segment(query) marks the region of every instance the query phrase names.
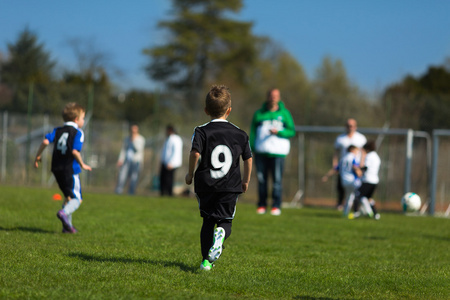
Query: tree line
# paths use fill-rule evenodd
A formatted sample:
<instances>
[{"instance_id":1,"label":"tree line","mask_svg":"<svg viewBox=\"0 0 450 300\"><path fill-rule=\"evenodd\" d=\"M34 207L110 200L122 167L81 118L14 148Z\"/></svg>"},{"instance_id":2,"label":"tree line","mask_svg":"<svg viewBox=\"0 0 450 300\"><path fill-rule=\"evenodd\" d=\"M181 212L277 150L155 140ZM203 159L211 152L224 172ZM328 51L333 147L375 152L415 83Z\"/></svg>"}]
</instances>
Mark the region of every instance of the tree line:
<instances>
[{"instance_id":1,"label":"tree line","mask_svg":"<svg viewBox=\"0 0 450 300\"><path fill-rule=\"evenodd\" d=\"M365 93L349 79L342 61L331 57L324 57L313 78L308 78L300 62L268 37L254 35L252 22L246 22L233 19L240 11L243 5L242 0L173 0L172 16L158 23L158 28L166 33L165 44L142 50L148 61L145 69L149 79L161 84L162 89L153 91L129 90L120 95L101 52L83 50L79 43L74 42L73 46L78 62L78 70L57 70L57 61L51 60L51 54L33 31L27 28L20 32L16 40L7 45L8 53L0 60L0 110L22 113L38 113L59 114L63 104L69 101L78 101L92 111L95 118L102 120L127 120L131 122L144 122L150 119L173 120L179 123L197 119L203 110L203 98L210 85L216 83L226 84L232 90L233 108L232 121L239 126L248 126L249 118L264 100L267 89L277 87L282 91L282 99L290 110L296 123L302 125L341 126L349 116L356 118L360 126L369 127L386 126L430 131L434 128L448 128L450 124L450 58L440 66L432 66L421 76L415 77L408 75L400 82L392 83L375 98Z\"/></svg>"}]
</instances>

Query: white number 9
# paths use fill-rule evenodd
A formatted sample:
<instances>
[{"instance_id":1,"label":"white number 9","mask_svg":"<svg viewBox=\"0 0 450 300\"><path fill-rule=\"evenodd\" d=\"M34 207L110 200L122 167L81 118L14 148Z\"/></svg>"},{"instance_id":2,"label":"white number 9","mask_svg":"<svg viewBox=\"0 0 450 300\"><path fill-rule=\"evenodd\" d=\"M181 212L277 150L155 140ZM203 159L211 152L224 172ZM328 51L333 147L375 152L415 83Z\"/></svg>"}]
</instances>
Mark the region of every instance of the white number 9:
<instances>
[{"instance_id":1,"label":"white number 9","mask_svg":"<svg viewBox=\"0 0 450 300\"><path fill-rule=\"evenodd\" d=\"M213 179L219 179L223 177L227 174L231 167L232 163L232 154L230 149L225 145L219 145L214 148L214 149L211 154L211 163L214 168L219 170L215 170L211 169L210 174ZM219 158L220 154L223 154L224 158L224 159L223 163Z\"/></svg>"}]
</instances>

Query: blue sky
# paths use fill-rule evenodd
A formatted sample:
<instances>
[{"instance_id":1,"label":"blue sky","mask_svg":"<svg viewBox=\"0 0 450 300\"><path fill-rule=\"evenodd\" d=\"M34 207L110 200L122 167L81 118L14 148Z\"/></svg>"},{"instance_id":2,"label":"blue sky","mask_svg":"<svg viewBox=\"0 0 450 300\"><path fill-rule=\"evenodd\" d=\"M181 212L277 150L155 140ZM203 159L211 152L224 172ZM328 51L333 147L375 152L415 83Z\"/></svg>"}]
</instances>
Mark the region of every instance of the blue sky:
<instances>
[{"instance_id":1,"label":"blue sky","mask_svg":"<svg viewBox=\"0 0 450 300\"><path fill-rule=\"evenodd\" d=\"M450 57L450 1L440 0L244 0L244 9L234 18L254 22L253 33L269 37L293 55L303 67L310 79L314 78L315 72L325 56L342 60L350 80L364 91L371 93L379 92L388 85L401 79L407 74L418 76L424 73L430 65L442 65L445 59ZM26 26L38 35L39 40L62 67L75 68L75 54L67 42L73 38L92 42L95 50L106 54L110 65L121 72L120 83L124 88L151 88L155 86L146 76L143 69L148 60L141 50L164 42L164 33L156 28L157 21L169 18L171 1L167 0L90 0L71 1L51 0L0 0L0 53L7 54L7 44L16 41L18 35Z\"/></svg>"}]
</instances>

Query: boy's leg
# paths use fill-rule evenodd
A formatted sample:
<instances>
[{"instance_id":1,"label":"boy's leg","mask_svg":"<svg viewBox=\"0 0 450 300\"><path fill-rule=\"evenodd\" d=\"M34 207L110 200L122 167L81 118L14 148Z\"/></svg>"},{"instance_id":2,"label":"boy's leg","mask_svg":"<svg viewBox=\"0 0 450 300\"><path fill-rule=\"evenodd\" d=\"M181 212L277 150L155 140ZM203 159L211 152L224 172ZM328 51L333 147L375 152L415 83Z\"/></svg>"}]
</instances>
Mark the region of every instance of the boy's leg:
<instances>
[{"instance_id":1,"label":"boy's leg","mask_svg":"<svg viewBox=\"0 0 450 300\"><path fill-rule=\"evenodd\" d=\"M337 184L336 188L337 194L337 207L339 210L342 209L343 202L345 198L345 191L343 186L342 183L340 174L338 174L337 179Z\"/></svg>"},{"instance_id":2,"label":"boy's leg","mask_svg":"<svg viewBox=\"0 0 450 300\"><path fill-rule=\"evenodd\" d=\"M130 168L129 173L130 177L129 188L129 194L134 196L138 182L139 175L140 169L140 163L139 163L134 162L130 163Z\"/></svg>"},{"instance_id":3,"label":"boy's leg","mask_svg":"<svg viewBox=\"0 0 450 300\"><path fill-rule=\"evenodd\" d=\"M379 214L377 210L375 205L376 203L374 199L369 199L369 202L373 213L375 218L378 219L379 219Z\"/></svg>"},{"instance_id":4,"label":"boy's leg","mask_svg":"<svg viewBox=\"0 0 450 300\"><path fill-rule=\"evenodd\" d=\"M354 197L354 188L353 184L343 184L344 189L345 193L343 215L348 217L349 211L353 203Z\"/></svg>"},{"instance_id":5,"label":"boy's leg","mask_svg":"<svg viewBox=\"0 0 450 300\"><path fill-rule=\"evenodd\" d=\"M373 217L373 213L374 214L371 207L369 202L367 198L366 197L362 197L361 199L361 203L364 208L365 211L367 215L370 215L368 216Z\"/></svg>"},{"instance_id":6,"label":"boy's leg","mask_svg":"<svg viewBox=\"0 0 450 300\"><path fill-rule=\"evenodd\" d=\"M210 217L203 217L203 224L201 230L200 236L201 246L201 252L203 259L208 259L208 257L209 251L213 243L214 233L214 228L216 224L216 220Z\"/></svg>"},{"instance_id":7,"label":"boy's leg","mask_svg":"<svg viewBox=\"0 0 450 300\"><path fill-rule=\"evenodd\" d=\"M272 197L273 203L272 208L276 208L280 209L281 208L282 200L282 179L284 167L284 157L274 157L269 159L271 160L271 164L270 162L272 174L273 182L272 193Z\"/></svg>"},{"instance_id":8,"label":"boy's leg","mask_svg":"<svg viewBox=\"0 0 450 300\"><path fill-rule=\"evenodd\" d=\"M73 228L71 214L79 207L82 198L81 189L80 179L78 174L72 174L65 172L54 172L55 177L61 190L65 196L65 201L64 201L62 209L58 211L57 216L61 221L65 232L76 232Z\"/></svg>"},{"instance_id":9,"label":"boy's leg","mask_svg":"<svg viewBox=\"0 0 450 300\"><path fill-rule=\"evenodd\" d=\"M232 224L232 220L220 220L222 221L218 222L217 227L220 227L224 229L225 231L225 235L224 239L226 240L231 234L232 228L231 230Z\"/></svg>"},{"instance_id":10,"label":"boy's leg","mask_svg":"<svg viewBox=\"0 0 450 300\"><path fill-rule=\"evenodd\" d=\"M258 184L258 207L266 207L267 205L267 181L268 173L267 168L266 157L262 155L256 154L255 155L255 162L257 174Z\"/></svg>"},{"instance_id":11,"label":"boy's leg","mask_svg":"<svg viewBox=\"0 0 450 300\"><path fill-rule=\"evenodd\" d=\"M116 194L122 194L124 187L125 186L128 174L129 166L128 162L126 162L120 167L119 171L118 180L115 191Z\"/></svg>"}]
</instances>

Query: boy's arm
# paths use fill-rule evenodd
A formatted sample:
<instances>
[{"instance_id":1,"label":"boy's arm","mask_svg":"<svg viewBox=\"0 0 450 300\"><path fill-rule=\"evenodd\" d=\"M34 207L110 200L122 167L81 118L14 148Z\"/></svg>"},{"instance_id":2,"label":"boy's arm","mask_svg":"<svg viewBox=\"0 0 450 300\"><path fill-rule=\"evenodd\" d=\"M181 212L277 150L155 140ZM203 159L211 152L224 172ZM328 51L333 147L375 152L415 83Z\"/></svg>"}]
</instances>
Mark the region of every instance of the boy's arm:
<instances>
[{"instance_id":1,"label":"boy's arm","mask_svg":"<svg viewBox=\"0 0 450 300\"><path fill-rule=\"evenodd\" d=\"M189 167L188 172L185 177L185 181L187 185L190 185L192 182L194 174L195 168L197 164L200 157L200 153L197 150L193 149L190 151L189 160Z\"/></svg>"},{"instance_id":2,"label":"boy's arm","mask_svg":"<svg viewBox=\"0 0 450 300\"><path fill-rule=\"evenodd\" d=\"M85 170L92 171L92 168L88 165L85 164L82 159L80 152L77 150L73 149L72 152L73 155L76 161L80 164L81 168Z\"/></svg>"},{"instance_id":3,"label":"boy's arm","mask_svg":"<svg viewBox=\"0 0 450 300\"><path fill-rule=\"evenodd\" d=\"M250 156L250 158L244 161L244 173L242 183L242 187L244 194L248 189L248 187L250 180L252 168L252 159Z\"/></svg>"},{"instance_id":4,"label":"boy's arm","mask_svg":"<svg viewBox=\"0 0 450 300\"><path fill-rule=\"evenodd\" d=\"M44 139L39 148L37 152L34 164L35 168L38 168L38 164L41 160L41 155L44 150L47 146L50 143L48 139Z\"/></svg>"},{"instance_id":5,"label":"boy's arm","mask_svg":"<svg viewBox=\"0 0 450 300\"><path fill-rule=\"evenodd\" d=\"M322 182L327 182L329 177L337 173L338 172L336 168L335 167L331 169L322 177Z\"/></svg>"},{"instance_id":6,"label":"boy's arm","mask_svg":"<svg viewBox=\"0 0 450 300\"><path fill-rule=\"evenodd\" d=\"M353 166L353 169L358 177L361 178L363 174L362 175L362 171L360 167L359 168L359 164L358 166Z\"/></svg>"}]
</instances>

